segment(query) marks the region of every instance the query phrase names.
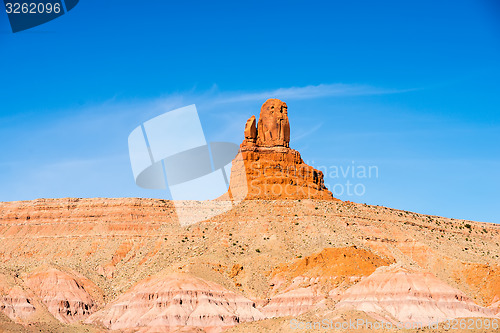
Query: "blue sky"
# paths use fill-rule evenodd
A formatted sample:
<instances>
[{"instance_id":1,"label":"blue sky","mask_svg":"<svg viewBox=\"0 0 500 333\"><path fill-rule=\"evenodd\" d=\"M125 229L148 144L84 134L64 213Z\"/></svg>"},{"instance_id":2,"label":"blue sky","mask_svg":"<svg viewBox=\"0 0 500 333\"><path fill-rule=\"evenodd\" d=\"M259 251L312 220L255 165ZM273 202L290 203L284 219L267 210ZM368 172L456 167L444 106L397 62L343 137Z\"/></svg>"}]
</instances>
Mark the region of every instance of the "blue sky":
<instances>
[{"instance_id":1,"label":"blue sky","mask_svg":"<svg viewBox=\"0 0 500 333\"><path fill-rule=\"evenodd\" d=\"M31 30L12 34L5 12L0 13L0 201L24 200L46 197L169 197L165 192L142 190L135 185L128 157L127 138L129 133L142 122L171 109L196 103L208 141L241 141L245 120L258 111L265 98L278 97L288 103L292 132L291 147L300 151L304 160L330 171L336 168L377 166L378 177L326 177L328 185L351 183L363 185L364 195L338 195L342 199L450 217L500 223L499 199L500 175L500 6L494 1L286 1L176 2L151 0L146 2L82 0L72 11L55 20Z\"/></svg>"}]
</instances>

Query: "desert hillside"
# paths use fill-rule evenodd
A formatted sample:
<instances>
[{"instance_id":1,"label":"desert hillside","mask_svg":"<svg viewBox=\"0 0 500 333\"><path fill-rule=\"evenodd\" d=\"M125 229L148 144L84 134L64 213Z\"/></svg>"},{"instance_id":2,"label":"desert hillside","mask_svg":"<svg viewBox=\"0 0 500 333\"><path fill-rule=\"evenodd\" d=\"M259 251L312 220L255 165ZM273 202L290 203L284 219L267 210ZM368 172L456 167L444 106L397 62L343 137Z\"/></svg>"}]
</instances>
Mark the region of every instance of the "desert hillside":
<instances>
[{"instance_id":1,"label":"desert hillside","mask_svg":"<svg viewBox=\"0 0 500 333\"><path fill-rule=\"evenodd\" d=\"M161 297L151 284L167 284L185 274L188 283L203 291L204 284L215 283L221 291L221 297L240 298L241 314L225 310L230 317L245 317L251 321L277 317L298 315L325 307L333 311L348 289L374 273L378 268L397 265L409 272L428 272L440 281L433 293L450 292L443 285L480 307L476 311L499 311L500 291L499 257L500 229L498 225L430 216L383 207L327 200L285 200L277 201L255 200L245 201L229 212L188 227L180 227L169 201L148 199L42 199L33 201L0 203L0 238L2 312L13 321L20 323L40 323L46 325L56 321L73 328L85 322L93 328L117 320L120 328L135 324L134 311L127 315L127 308L115 306L122 298L134 297L130 290L142 290L144 297L135 300L136 306L146 312L155 307L155 298ZM218 326L216 322L205 324L199 317L203 311L213 312L218 310L201 308L188 315L194 327ZM190 302L199 301L196 294L190 296Z\"/></svg>"},{"instance_id":2,"label":"desert hillside","mask_svg":"<svg viewBox=\"0 0 500 333\"><path fill-rule=\"evenodd\" d=\"M294 330L320 331L319 322L344 325L349 321L375 321L395 328L384 326L384 330L405 329L436 331L467 328L496 331L500 322L500 225L432 216L378 206L339 201L325 186L322 172L304 163L299 153L289 147L290 133L286 103L271 98L262 106L259 121L253 116L247 121L238 159L233 160L229 190L224 200L175 202L166 200L130 198L48 199L0 203L0 331L13 332L222 332L287 332ZM369 327L361 325L356 331L370 331ZM454 319L456 327L445 327ZM353 332L350 325L340 329ZM233 209L223 209L226 201Z\"/></svg>"}]
</instances>

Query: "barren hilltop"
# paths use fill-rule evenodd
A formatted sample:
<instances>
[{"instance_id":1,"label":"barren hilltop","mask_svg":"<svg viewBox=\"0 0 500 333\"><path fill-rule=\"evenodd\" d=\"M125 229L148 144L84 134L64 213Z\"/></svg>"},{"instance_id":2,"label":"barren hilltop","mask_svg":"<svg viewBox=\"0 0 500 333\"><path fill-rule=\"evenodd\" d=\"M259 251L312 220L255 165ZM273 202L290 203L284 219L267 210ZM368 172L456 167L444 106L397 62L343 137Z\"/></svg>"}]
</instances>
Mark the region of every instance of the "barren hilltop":
<instances>
[{"instance_id":1,"label":"barren hilltop","mask_svg":"<svg viewBox=\"0 0 500 333\"><path fill-rule=\"evenodd\" d=\"M165 200L131 198L51 199L0 203L0 332L100 332L117 331L136 332L279 332L370 331L396 331L399 323L414 325L414 331L445 331L448 320L456 319L457 331L497 331L500 324L500 225L432 216L378 206L336 200L324 185L322 173L303 162L299 153L289 147L290 131L286 104L273 98L264 103L259 120L251 116L245 127L245 139L241 146L242 161L233 165L231 192L247 191L246 198L231 210L206 220L187 226L180 226L173 202ZM350 321L392 324L394 328L382 327L341 327ZM214 202L187 202L195 215L198 208L209 209L218 204ZM440 322L439 327L416 327L421 323L430 324ZM233 173L236 180L244 178L246 182L233 182ZM332 325L321 328L316 323Z\"/></svg>"}]
</instances>

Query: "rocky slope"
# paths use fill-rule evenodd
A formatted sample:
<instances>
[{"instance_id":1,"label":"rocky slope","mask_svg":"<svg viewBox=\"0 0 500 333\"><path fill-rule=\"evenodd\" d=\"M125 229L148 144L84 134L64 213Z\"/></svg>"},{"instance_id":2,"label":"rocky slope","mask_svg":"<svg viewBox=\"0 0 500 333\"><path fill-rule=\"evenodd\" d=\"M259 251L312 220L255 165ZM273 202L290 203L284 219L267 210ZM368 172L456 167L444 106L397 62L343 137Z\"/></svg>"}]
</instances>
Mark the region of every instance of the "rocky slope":
<instances>
[{"instance_id":1,"label":"rocky slope","mask_svg":"<svg viewBox=\"0 0 500 333\"><path fill-rule=\"evenodd\" d=\"M52 199L0 203L0 332L41 332L176 331L289 332L291 318L308 322L320 320L344 321L353 319L382 320L391 322L466 317L500 320L500 225L444 218L382 207L335 200L324 186L322 173L303 163L299 153L289 147L289 126L286 104L278 100L269 100L263 105L258 123L254 116L247 122L244 141L241 146L242 159L234 162L230 188L234 197L244 192L248 198L225 212L191 225L181 225L175 208L185 204L187 215L220 210L220 202L172 202L164 200L130 198Z\"/></svg>"},{"instance_id":2,"label":"rocky slope","mask_svg":"<svg viewBox=\"0 0 500 333\"><path fill-rule=\"evenodd\" d=\"M158 285L149 276L165 276L184 272L201 283L214 283L225 291L256 303L256 310L266 317L305 315L324 307L332 311L349 288L363 282L380 267L389 266L396 262L403 267L434 276L443 283L436 286L444 291L453 288L463 293L466 307L472 302L477 306L489 307L498 314L498 279L500 230L497 225L429 216L374 206L332 201L304 200L271 201L259 200L245 201L233 210L195 225L183 228L176 222L174 211L168 208L169 202L147 199L58 199L0 204L0 249L3 274L9 278L9 285L2 284L2 312L18 323L33 323L29 318L34 307L63 322L79 323L86 316L85 303L94 312L91 318L114 318L87 322L86 326L109 325L123 316L138 324L140 319L127 314L127 309L118 307L120 297L135 302L145 298L141 311L154 310L154 302L146 300ZM67 275L57 284L47 283L53 267ZM76 313L75 321L62 317L67 299L72 313ZM156 208L159 217L148 219L135 217ZM135 288L144 289L143 297L134 296ZM97 288L89 287L81 277L91 281ZM65 219L61 218L69 205L73 205ZM402 312L390 314L395 321ZM415 297L410 293L398 297ZM99 302L99 289L104 297Z\"/></svg>"}]
</instances>

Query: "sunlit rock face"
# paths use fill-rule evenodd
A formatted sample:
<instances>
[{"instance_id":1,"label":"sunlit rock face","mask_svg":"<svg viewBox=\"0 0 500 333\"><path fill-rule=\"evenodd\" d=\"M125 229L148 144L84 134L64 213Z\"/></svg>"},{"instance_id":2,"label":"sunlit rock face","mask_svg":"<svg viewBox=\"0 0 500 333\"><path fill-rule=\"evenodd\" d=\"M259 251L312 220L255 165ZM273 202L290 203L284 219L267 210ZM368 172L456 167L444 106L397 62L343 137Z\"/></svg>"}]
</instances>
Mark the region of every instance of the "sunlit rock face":
<instances>
[{"instance_id":1,"label":"sunlit rock face","mask_svg":"<svg viewBox=\"0 0 500 333\"><path fill-rule=\"evenodd\" d=\"M244 131L245 138L241 145L242 160L233 162L231 181L231 190L236 193L247 191L246 199L313 199L332 200L333 196L324 184L323 173L304 163L298 151L289 148L290 136L290 125L288 117L288 109L286 104L278 99L269 99L262 106L258 122L254 115L247 121ZM241 179L241 175L246 175L246 184L236 179Z\"/></svg>"}]
</instances>

